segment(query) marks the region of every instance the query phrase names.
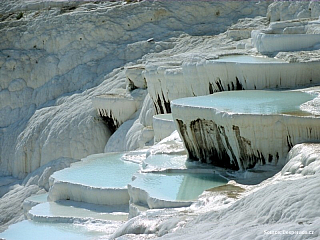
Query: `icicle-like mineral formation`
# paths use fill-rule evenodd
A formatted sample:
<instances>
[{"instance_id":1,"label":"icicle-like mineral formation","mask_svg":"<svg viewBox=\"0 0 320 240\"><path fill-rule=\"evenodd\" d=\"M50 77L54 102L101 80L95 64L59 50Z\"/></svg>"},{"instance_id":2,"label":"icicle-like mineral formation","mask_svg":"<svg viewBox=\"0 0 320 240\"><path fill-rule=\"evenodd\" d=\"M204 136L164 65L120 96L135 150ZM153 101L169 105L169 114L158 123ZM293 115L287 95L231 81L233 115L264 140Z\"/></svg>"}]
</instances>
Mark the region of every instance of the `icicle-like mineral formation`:
<instances>
[{"instance_id":1,"label":"icicle-like mineral formation","mask_svg":"<svg viewBox=\"0 0 320 240\"><path fill-rule=\"evenodd\" d=\"M236 170L251 168L257 164L279 164L284 165L284 161L288 152L295 144L304 142L320 140L320 120L318 116L307 111L308 107L303 107L304 111L300 110L300 105L314 105L303 103L317 102L315 96L305 93L293 91L243 91L223 92L201 97L179 99L172 101L173 119L174 117L179 132L188 151L189 158Z\"/></svg>"}]
</instances>

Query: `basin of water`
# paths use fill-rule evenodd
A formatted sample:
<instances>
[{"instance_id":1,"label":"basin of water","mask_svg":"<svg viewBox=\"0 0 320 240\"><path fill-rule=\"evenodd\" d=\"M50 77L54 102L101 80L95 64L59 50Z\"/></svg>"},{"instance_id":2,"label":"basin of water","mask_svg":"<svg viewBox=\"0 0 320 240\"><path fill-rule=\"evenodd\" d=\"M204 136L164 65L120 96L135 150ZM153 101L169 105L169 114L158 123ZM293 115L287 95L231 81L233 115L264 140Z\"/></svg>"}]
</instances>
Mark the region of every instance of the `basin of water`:
<instances>
[{"instance_id":1,"label":"basin of water","mask_svg":"<svg viewBox=\"0 0 320 240\"><path fill-rule=\"evenodd\" d=\"M158 119L170 121L173 121L172 114L157 114L159 115L154 115L153 118Z\"/></svg>"},{"instance_id":2,"label":"basin of water","mask_svg":"<svg viewBox=\"0 0 320 240\"><path fill-rule=\"evenodd\" d=\"M0 239L15 240L24 240L28 239L37 240L44 240L42 239L51 240L86 240L98 238L101 236L105 235L105 233L88 229L82 226L78 226L71 224L51 223L40 223L28 220L26 220L9 226L7 230L0 234Z\"/></svg>"},{"instance_id":3,"label":"basin of water","mask_svg":"<svg viewBox=\"0 0 320 240\"><path fill-rule=\"evenodd\" d=\"M41 222L71 222L75 220L82 219L89 219L87 218L103 220L122 221L126 221L128 216L129 209L128 205L115 205L111 206L91 204L82 202L69 201L63 200L55 202L47 202L39 204L33 207L29 212L28 217L33 220Z\"/></svg>"},{"instance_id":4,"label":"basin of water","mask_svg":"<svg viewBox=\"0 0 320 240\"><path fill-rule=\"evenodd\" d=\"M212 60L212 61L219 62L227 62L244 63L285 63L285 61L281 59L274 58L262 57L246 55L229 55L225 56L222 56L217 59Z\"/></svg>"},{"instance_id":5,"label":"basin of water","mask_svg":"<svg viewBox=\"0 0 320 240\"><path fill-rule=\"evenodd\" d=\"M33 195L31 196L24 200L27 201L35 203L43 203L47 201L48 193L43 193L45 194L41 194Z\"/></svg>"},{"instance_id":6,"label":"basin of water","mask_svg":"<svg viewBox=\"0 0 320 240\"><path fill-rule=\"evenodd\" d=\"M122 188L126 187L131 180L132 175L140 169L140 165L128 161L124 161L121 159L124 154L122 153L118 153L114 154L100 154L92 155L81 161L73 164L70 167L54 173L52 176L55 179L63 182L67 182L75 184L79 184L87 186L96 187L102 187L106 188L111 187L118 188Z\"/></svg>"},{"instance_id":7,"label":"basin of water","mask_svg":"<svg viewBox=\"0 0 320 240\"><path fill-rule=\"evenodd\" d=\"M132 187L141 189L148 193L150 197L163 200L172 201L189 201L196 200L203 191L208 189L226 184L227 180L216 174L208 173L169 173L161 174L147 173L139 174L135 180L130 184Z\"/></svg>"},{"instance_id":8,"label":"basin of water","mask_svg":"<svg viewBox=\"0 0 320 240\"><path fill-rule=\"evenodd\" d=\"M276 114L303 115L308 113L301 110L300 106L305 103L314 99L317 96L308 93L295 91L275 91L253 90L247 90L243 91L229 91L216 93L211 95L173 100L172 103L176 105L180 105L194 107L214 108L220 111L247 114Z\"/></svg>"},{"instance_id":9,"label":"basin of water","mask_svg":"<svg viewBox=\"0 0 320 240\"><path fill-rule=\"evenodd\" d=\"M158 154L154 155L150 155L147 159L143 161L142 166L143 170L149 170L168 169L185 169L186 167L187 156L185 155L175 155L161 154Z\"/></svg>"},{"instance_id":10,"label":"basin of water","mask_svg":"<svg viewBox=\"0 0 320 240\"><path fill-rule=\"evenodd\" d=\"M41 203L43 203L47 202L48 193L43 193L45 194L40 194L31 196L24 200L23 205L24 214L27 215L27 214L31 208Z\"/></svg>"}]
</instances>

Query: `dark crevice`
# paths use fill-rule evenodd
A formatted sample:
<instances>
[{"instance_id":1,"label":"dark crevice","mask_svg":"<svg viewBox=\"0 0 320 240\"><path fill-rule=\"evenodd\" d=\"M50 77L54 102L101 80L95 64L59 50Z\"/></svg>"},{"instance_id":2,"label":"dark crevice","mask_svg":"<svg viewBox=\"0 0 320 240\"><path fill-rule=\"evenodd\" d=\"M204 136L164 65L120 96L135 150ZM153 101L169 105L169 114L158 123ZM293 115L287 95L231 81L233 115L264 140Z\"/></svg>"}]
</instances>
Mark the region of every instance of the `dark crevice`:
<instances>
[{"instance_id":1,"label":"dark crevice","mask_svg":"<svg viewBox=\"0 0 320 240\"><path fill-rule=\"evenodd\" d=\"M161 114L164 114L165 113L163 108L161 99L159 95L158 94L157 101L157 106L159 111L157 111Z\"/></svg>"},{"instance_id":2,"label":"dark crevice","mask_svg":"<svg viewBox=\"0 0 320 240\"><path fill-rule=\"evenodd\" d=\"M128 84L128 89L129 91L133 91L134 90L138 88L134 85L134 83L131 79L127 78L129 83Z\"/></svg>"},{"instance_id":3,"label":"dark crevice","mask_svg":"<svg viewBox=\"0 0 320 240\"><path fill-rule=\"evenodd\" d=\"M108 114L106 110L102 109L99 109L98 111L100 116L105 124L106 124L112 135L115 132L119 126L119 124L117 120L113 118L112 111Z\"/></svg>"},{"instance_id":4,"label":"dark crevice","mask_svg":"<svg viewBox=\"0 0 320 240\"><path fill-rule=\"evenodd\" d=\"M219 78L216 82L217 87L220 92L224 91L224 88L223 87L220 79Z\"/></svg>"},{"instance_id":5,"label":"dark crevice","mask_svg":"<svg viewBox=\"0 0 320 240\"><path fill-rule=\"evenodd\" d=\"M169 99L168 101L166 101L163 93L162 94L163 99L165 110L166 108L166 113L171 113L171 108Z\"/></svg>"},{"instance_id":6,"label":"dark crevice","mask_svg":"<svg viewBox=\"0 0 320 240\"><path fill-rule=\"evenodd\" d=\"M219 133L222 132L225 134L223 127L217 125L211 121L200 119L191 122L189 126L192 134L191 137L188 133L186 124L181 120L177 120L179 130L184 142L188 152L188 156L190 160L197 160L201 162L208 163L217 166L221 167L235 170L239 170L234 154L232 154L233 158L231 160L226 149L223 145L223 139ZM231 146L229 145L229 146L231 150Z\"/></svg>"},{"instance_id":7,"label":"dark crevice","mask_svg":"<svg viewBox=\"0 0 320 240\"><path fill-rule=\"evenodd\" d=\"M240 155L240 159L239 159L241 166L242 169L246 169L253 168L256 164L256 163L260 162L261 164L265 164L265 159L263 155L263 154L258 151L256 156L251 150L251 142L241 136L239 127L234 125L233 128L238 144L240 152L239 157Z\"/></svg>"},{"instance_id":8,"label":"dark crevice","mask_svg":"<svg viewBox=\"0 0 320 240\"><path fill-rule=\"evenodd\" d=\"M153 102L154 106L154 107L156 114L160 114L160 112L158 110L157 106L155 102Z\"/></svg>"},{"instance_id":9,"label":"dark crevice","mask_svg":"<svg viewBox=\"0 0 320 240\"><path fill-rule=\"evenodd\" d=\"M213 86L213 85L210 81L209 84L209 93L212 94L214 93Z\"/></svg>"},{"instance_id":10,"label":"dark crevice","mask_svg":"<svg viewBox=\"0 0 320 240\"><path fill-rule=\"evenodd\" d=\"M236 90L244 90L243 86L240 82L238 78L236 76Z\"/></svg>"},{"instance_id":11,"label":"dark crevice","mask_svg":"<svg viewBox=\"0 0 320 240\"><path fill-rule=\"evenodd\" d=\"M289 135L287 136L287 140L288 152L289 152L293 146L291 139L291 136Z\"/></svg>"},{"instance_id":12,"label":"dark crevice","mask_svg":"<svg viewBox=\"0 0 320 240\"><path fill-rule=\"evenodd\" d=\"M225 132L225 128L222 126L221 125L218 129L220 130L220 135L221 133L224 137L226 143L226 147L227 147L232 156L233 157L229 160L231 161L233 165L235 165L238 170L239 168L238 163L236 159L236 157L233 152L232 148L229 142L229 140Z\"/></svg>"}]
</instances>

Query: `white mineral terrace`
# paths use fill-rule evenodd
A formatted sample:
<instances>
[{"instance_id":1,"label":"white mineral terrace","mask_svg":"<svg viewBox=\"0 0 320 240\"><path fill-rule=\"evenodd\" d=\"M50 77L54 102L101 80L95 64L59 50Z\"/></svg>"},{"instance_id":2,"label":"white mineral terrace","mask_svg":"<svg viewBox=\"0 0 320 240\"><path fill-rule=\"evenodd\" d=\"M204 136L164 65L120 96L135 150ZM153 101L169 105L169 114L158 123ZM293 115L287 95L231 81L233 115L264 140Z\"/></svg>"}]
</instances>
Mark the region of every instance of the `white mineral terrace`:
<instances>
[{"instance_id":1,"label":"white mineral terrace","mask_svg":"<svg viewBox=\"0 0 320 240\"><path fill-rule=\"evenodd\" d=\"M146 80L143 74L143 72L145 69L144 65L134 65L136 66L131 66L126 68L126 72L125 73L126 77L126 81L127 89L132 90L136 88L147 88L147 85Z\"/></svg>"},{"instance_id":2,"label":"white mineral terrace","mask_svg":"<svg viewBox=\"0 0 320 240\"><path fill-rule=\"evenodd\" d=\"M154 142L158 142L167 137L174 131L176 130L176 129L172 116L172 114L159 114L153 116L153 122L154 138Z\"/></svg>"},{"instance_id":3,"label":"white mineral terrace","mask_svg":"<svg viewBox=\"0 0 320 240\"><path fill-rule=\"evenodd\" d=\"M139 106L139 102L132 98L126 97L122 95L112 94L107 94L105 95L101 95L96 97L92 99L93 106L97 111L100 116L109 118L113 123L116 129L117 128L121 125L121 124L127 120L137 111Z\"/></svg>"},{"instance_id":4,"label":"white mineral terrace","mask_svg":"<svg viewBox=\"0 0 320 240\"><path fill-rule=\"evenodd\" d=\"M40 240L44 239L51 240L57 240L57 239L61 240L65 239L72 240L89 240L94 238L98 238L100 236L104 234L104 233L98 230L93 229L93 230L85 226L63 223L45 223L37 222L29 220L25 220L12 225L11 225L8 230L3 233L1 233L1 237L5 239L23 240L27 239Z\"/></svg>"},{"instance_id":5,"label":"white mineral terrace","mask_svg":"<svg viewBox=\"0 0 320 240\"><path fill-rule=\"evenodd\" d=\"M90 220L120 221L126 221L128 217L128 204L120 205L115 205L111 206L91 204L72 201L61 200L56 202L49 202L41 203L35 206L28 212L27 217L33 221L42 222L49 222L71 223L77 221Z\"/></svg>"},{"instance_id":6,"label":"white mineral terrace","mask_svg":"<svg viewBox=\"0 0 320 240\"><path fill-rule=\"evenodd\" d=\"M145 75L147 80L149 92L158 113L170 113L171 111L169 104L172 100L185 97L200 96L222 91L241 90L255 90L273 88L291 88L299 86L304 86L320 82L320 61L302 62L287 62L281 59L258 56L242 55L226 55L208 59L187 59L183 62L182 66L168 65L159 66L159 62L153 67L147 65Z\"/></svg>"},{"instance_id":7,"label":"white mineral terrace","mask_svg":"<svg viewBox=\"0 0 320 240\"><path fill-rule=\"evenodd\" d=\"M41 203L43 203L47 202L47 199L48 195L49 194L46 193L42 194L34 195L24 200L23 204L23 208L25 216L26 216L30 209L35 206Z\"/></svg>"},{"instance_id":8,"label":"white mineral terrace","mask_svg":"<svg viewBox=\"0 0 320 240\"><path fill-rule=\"evenodd\" d=\"M189 158L206 162L223 167L228 167L236 169L245 169L253 167L256 163L261 164L275 164L284 165L284 161L288 152L295 144L303 142L320 141L320 118L312 110L311 106L318 105L319 101L316 93L311 94L297 91L257 91L235 91L216 93L211 95L199 97L179 99L172 101L171 105L174 117L180 134L188 151Z\"/></svg>"},{"instance_id":9,"label":"white mineral terrace","mask_svg":"<svg viewBox=\"0 0 320 240\"><path fill-rule=\"evenodd\" d=\"M50 183L51 187L49 193L49 200L56 201L62 199L68 199L76 201L98 204L114 205L115 204L127 204L129 200L127 185L131 180L132 175L139 170L140 166L138 164L121 160L122 154L99 154L95 155L92 155L79 162L72 164L71 167L54 173L50 178Z\"/></svg>"},{"instance_id":10,"label":"white mineral terrace","mask_svg":"<svg viewBox=\"0 0 320 240\"><path fill-rule=\"evenodd\" d=\"M319 49L320 45L320 34L312 32L315 25L320 25L320 20L314 21L291 21L276 23L271 23L269 28L261 30L256 30L252 31L251 35L253 44L260 53L267 54L273 54L277 52L294 51L308 50Z\"/></svg>"},{"instance_id":11,"label":"white mineral terrace","mask_svg":"<svg viewBox=\"0 0 320 240\"><path fill-rule=\"evenodd\" d=\"M254 44L259 52L265 54L283 51L290 51L305 50L309 50L315 48L319 48L320 40L320 34L267 34L259 32L257 33L253 33Z\"/></svg>"}]
</instances>

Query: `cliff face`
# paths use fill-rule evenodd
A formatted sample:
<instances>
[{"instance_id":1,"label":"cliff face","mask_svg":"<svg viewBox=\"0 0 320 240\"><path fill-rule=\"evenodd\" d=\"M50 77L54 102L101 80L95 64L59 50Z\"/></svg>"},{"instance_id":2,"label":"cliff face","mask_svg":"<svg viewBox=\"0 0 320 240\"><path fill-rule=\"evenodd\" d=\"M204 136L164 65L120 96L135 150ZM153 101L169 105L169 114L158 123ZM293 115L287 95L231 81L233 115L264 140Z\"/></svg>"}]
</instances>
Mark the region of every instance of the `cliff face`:
<instances>
[{"instance_id":1,"label":"cliff face","mask_svg":"<svg viewBox=\"0 0 320 240\"><path fill-rule=\"evenodd\" d=\"M175 47L180 40L175 38L181 34L202 35L216 34L225 31L227 27L242 17L265 15L269 3L249 2L186 2L182 5L176 2L159 1L151 2L147 1L128 4L120 2L97 2L15 1L1 1L0 41L1 45L0 60L0 135L0 162L2 174L11 174L22 177L27 173L52 160L64 157L79 159L89 154L102 151L110 134L102 122L97 120L92 109L91 98L117 88L124 88L125 77L121 69L111 72L117 68L141 58L146 54L159 54ZM184 46L182 51L192 48L192 42L188 46ZM151 38L155 40L146 41Z\"/></svg>"}]
</instances>

